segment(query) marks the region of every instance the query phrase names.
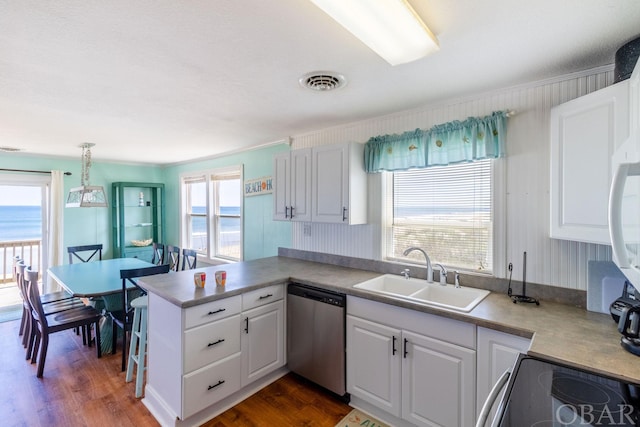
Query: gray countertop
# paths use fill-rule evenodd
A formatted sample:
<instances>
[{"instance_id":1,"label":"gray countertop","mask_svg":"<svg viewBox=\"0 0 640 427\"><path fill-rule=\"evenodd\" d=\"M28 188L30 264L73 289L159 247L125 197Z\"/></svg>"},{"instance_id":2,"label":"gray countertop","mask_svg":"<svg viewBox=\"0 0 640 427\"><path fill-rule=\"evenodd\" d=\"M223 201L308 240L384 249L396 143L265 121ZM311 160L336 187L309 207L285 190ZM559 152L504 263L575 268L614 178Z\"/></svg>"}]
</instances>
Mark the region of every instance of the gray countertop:
<instances>
[{"instance_id":1,"label":"gray countertop","mask_svg":"<svg viewBox=\"0 0 640 427\"><path fill-rule=\"evenodd\" d=\"M257 260L148 277L140 279L140 284L149 291L180 307L185 308L224 298L269 285L291 281L317 286L351 295L438 315L521 336L533 338L529 354L568 365L590 370L631 382L640 383L640 359L622 349L619 343L620 337L615 324L610 316L563 304L541 301L540 306L529 304L515 304L504 294L492 293L469 313L456 312L384 296L353 288L357 284L380 275L379 273L283 257L271 257ZM205 288L194 287L193 274L202 271L208 273ZM227 272L226 286L220 287L215 285L214 272L222 269Z\"/></svg>"}]
</instances>

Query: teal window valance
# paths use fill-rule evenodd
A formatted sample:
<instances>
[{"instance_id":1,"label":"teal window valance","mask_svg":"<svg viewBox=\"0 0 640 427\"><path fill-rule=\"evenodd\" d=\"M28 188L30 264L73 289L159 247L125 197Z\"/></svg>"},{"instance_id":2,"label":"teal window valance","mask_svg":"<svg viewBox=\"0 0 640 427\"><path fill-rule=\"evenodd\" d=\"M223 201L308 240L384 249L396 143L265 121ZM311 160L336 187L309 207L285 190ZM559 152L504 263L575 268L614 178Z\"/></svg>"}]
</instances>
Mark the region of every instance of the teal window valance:
<instances>
[{"instance_id":1,"label":"teal window valance","mask_svg":"<svg viewBox=\"0 0 640 427\"><path fill-rule=\"evenodd\" d=\"M489 116L478 118L471 117L463 121L455 121L434 126L427 130L418 129L400 134L386 135L373 137L365 144L365 168L367 173L373 173L448 165L454 163L467 162L504 156L504 149L506 132L507 112L494 112Z\"/></svg>"}]
</instances>

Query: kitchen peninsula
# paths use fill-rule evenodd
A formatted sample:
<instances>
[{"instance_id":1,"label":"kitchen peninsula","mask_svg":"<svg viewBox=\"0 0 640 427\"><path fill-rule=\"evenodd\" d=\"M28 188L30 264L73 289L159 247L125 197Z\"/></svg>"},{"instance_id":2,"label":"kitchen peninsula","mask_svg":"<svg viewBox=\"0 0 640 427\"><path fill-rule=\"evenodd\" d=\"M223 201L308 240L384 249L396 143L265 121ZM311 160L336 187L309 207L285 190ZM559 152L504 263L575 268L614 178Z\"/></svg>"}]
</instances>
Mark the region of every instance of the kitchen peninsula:
<instances>
[{"instance_id":1,"label":"kitchen peninsula","mask_svg":"<svg viewBox=\"0 0 640 427\"><path fill-rule=\"evenodd\" d=\"M357 284L375 277L381 273L280 256L226 265L227 277L226 287L217 287L213 281L214 267L202 269L210 279L204 289L193 286L193 270L145 278L140 283L149 291L149 354L148 381L143 402L163 425L195 425L203 422L287 372L283 351L283 307L288 282L297 282L344 293L349 297L369 300L494 330L532 340L528 353L549 360L640 384L640 366L637 357L621 349L616 326L608 316L576 307L542 300L540 306L515 304L503 293L493 292L468 314L410 302L353 288ZM189 371L189 334L208 326L190 318L189 312L203 309L211 316L218 329L231 331L228 335L213 342L212 346L229 345L228 350L221 353L214 363ZM240 342L238 331L253 328L246 313L256 313L257 318L268 320L266 324L280 329L266 333L260 345L275 345L266 362L270 368L249 380L242 366L249 341ZM203 386L217 392L228 386L231 392L209 404L191 406L198 398L184 391L191 378L199 378L208 369L214 369L221 362L224 373L237 372L232 380L222 380ZM256 303L261 297L265 299L265 303Z\"/></svg>"}]
</instances>

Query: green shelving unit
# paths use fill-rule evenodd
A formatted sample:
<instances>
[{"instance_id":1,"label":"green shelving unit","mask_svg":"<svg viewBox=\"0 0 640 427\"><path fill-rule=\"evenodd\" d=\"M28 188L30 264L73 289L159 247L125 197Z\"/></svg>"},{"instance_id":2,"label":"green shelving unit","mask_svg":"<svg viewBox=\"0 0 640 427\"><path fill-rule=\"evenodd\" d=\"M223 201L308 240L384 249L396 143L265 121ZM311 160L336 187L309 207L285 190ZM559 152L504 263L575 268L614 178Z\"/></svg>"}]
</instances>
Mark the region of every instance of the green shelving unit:
<instances>
[{"instance_id":1,"label":"green shelving unit","mask_svg":"<svg viewBox=\"0 0 640 427\"><path fill-rule=\"evenodd\" d=\"M153 249L151 243L145 246L135 246L133 241L142 242L147 241L164 243L165 234L165 209L164 184L156 183L122 182L113 182L112 187L112 217L114 257L121 258L137 258L151 262L153 255Z\"/></svg>"}]
</instances>

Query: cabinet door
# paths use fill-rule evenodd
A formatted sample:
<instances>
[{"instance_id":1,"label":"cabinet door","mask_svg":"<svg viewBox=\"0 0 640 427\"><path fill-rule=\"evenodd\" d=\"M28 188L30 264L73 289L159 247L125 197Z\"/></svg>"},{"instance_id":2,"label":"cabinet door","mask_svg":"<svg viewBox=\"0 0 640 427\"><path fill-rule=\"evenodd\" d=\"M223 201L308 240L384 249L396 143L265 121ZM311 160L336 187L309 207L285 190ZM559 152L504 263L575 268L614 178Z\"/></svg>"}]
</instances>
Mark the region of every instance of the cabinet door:
<instances>
[{"instance_id":1,"label":"cabinet door","mask_svg":"<svg viewBox=\"0 0 640 427\"><path fill-rule=\"evenodd\" d=\"M479 413L494 384L495 384L505 371L511 370L519 354L527 352L530 344L530 339L501 332L481 327L477 327L477 364L478 368L477 379L477 396L476 413ZM488 419L493 419L493 411ZM501 397L495 401L500 401Z\"/></svg>"},{"instance_id":2,"label":"cabinet door","mask_svg":"<svg viewBox=\"0 0 640 427\"><path fill-rule=\"evenodd\" d=\"M401 389L400 383L401 355L400 330L351 316L347 316L347 391L353 395L358 397L395 416L400 416L401 411L400 400Z\"/></svg>"},{"instance_id":3,"label":"cabinet door","mask_svg":"<svg viewBox=\"0 0 640 427\"><path fill-rule=\"evenodd\" d=\"M273 200L274 204L273 209L273 220L289 220L290 192L289 186L290 182L290 152L285 152L274 155L274 174L274 183Z\"/></svg>"},{"instance_id":4,"label":"cabinet door","mask_svg":"<svg viewBox=\"0 0 640 427\"><path fill-rule=\"evenodd\" d=\"M289 214L292 221L311 221L311 149L305 149L295 150L291 152L290 187L290 209Z\"/></svg>"},{"instance_id":5,"label":"cabinet door","mask_svg":"<svg viewBox=\"0 0 640 427\"><path fill-rule=\"evenodd\" d=\"M470 349L403 330L402 350L403 354L402 375L402 418L418 426L470 426L475 424L475 351Z\"/></svg>"},{"instance_id":6,"label":"cabinet door","mask_svg":"<svg viewBox=\"0 0 640 427\"><path fill-rule=\"evenodd\" d=\"M314 147L313 151L312 208L312 221L316 222L337 223L348 223L349 212L348 199L348 157L349 153L347 144Z\"/></svg>"},{"instance_id":7,"label":"cabinet door","mask_svg":"<svg viewBox=\"0 0 640 427\"><path fill-rule=\"evenodd\" d=\"M612 176L611 157L615 150L629 137L629 84L626 80L555 107L551 111L551 225L550 236L554 238L603 244L610 244L608 224L608 204L609 190Z\"/></svg>"},{"instance_id":8,"label":"cabinet door","mask_svg":"<svg viewBox=\"0 0 640 427\"><path fill-rule=\"evenodd\" d=\"M243 314L241 346L242 360L242 387L284 365L284 340L283 301L281 300L248 311Z\"/></svg>"}]
</instances>

